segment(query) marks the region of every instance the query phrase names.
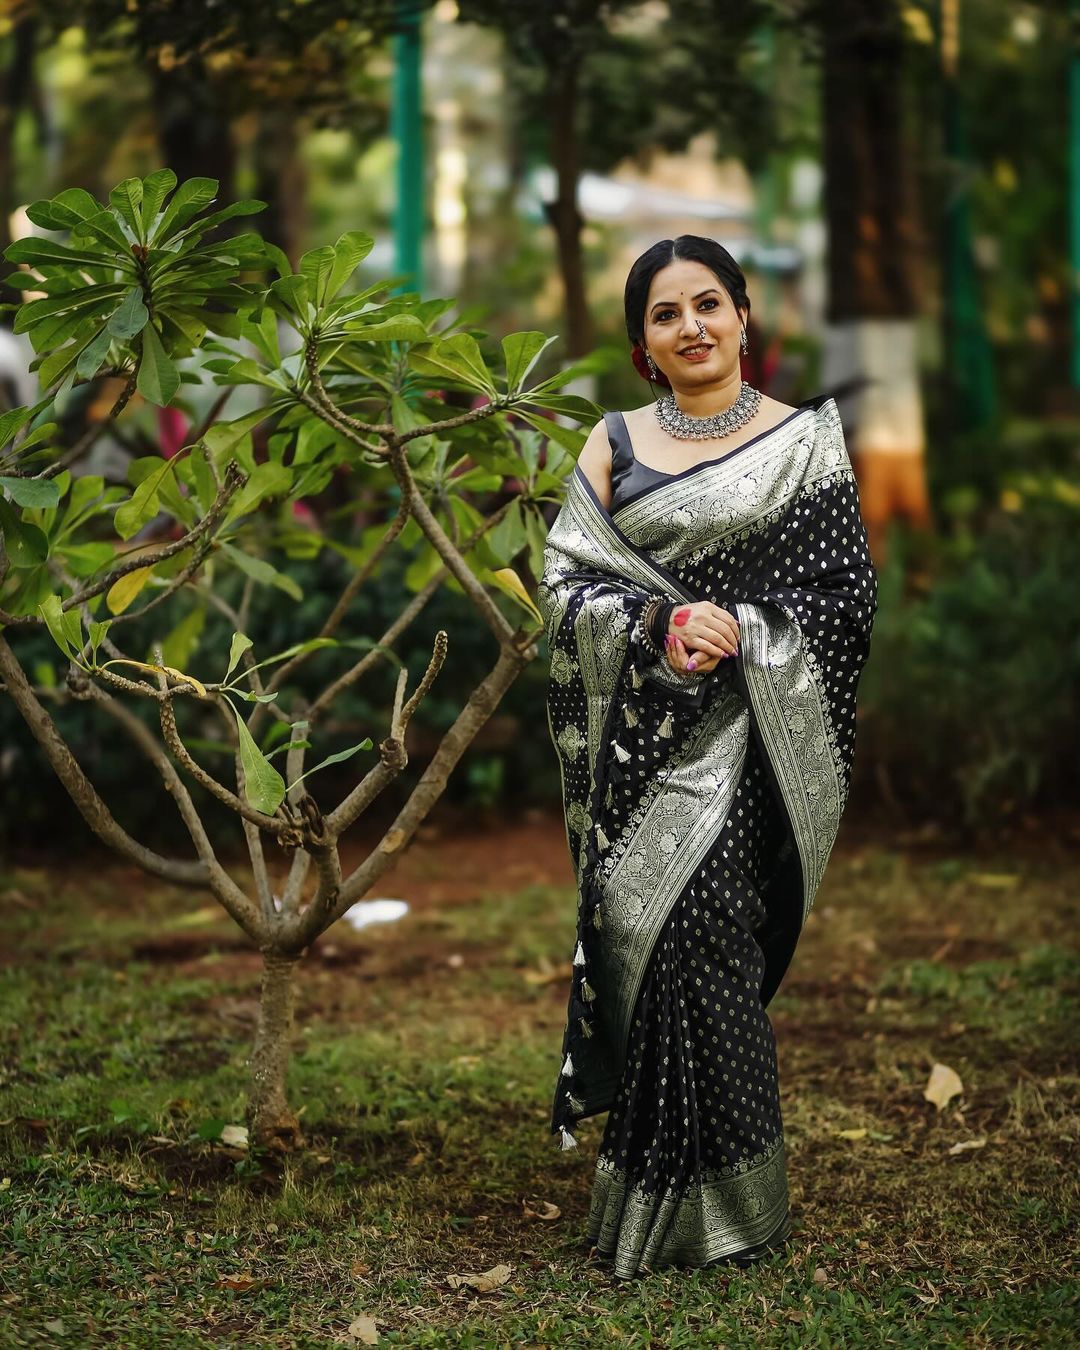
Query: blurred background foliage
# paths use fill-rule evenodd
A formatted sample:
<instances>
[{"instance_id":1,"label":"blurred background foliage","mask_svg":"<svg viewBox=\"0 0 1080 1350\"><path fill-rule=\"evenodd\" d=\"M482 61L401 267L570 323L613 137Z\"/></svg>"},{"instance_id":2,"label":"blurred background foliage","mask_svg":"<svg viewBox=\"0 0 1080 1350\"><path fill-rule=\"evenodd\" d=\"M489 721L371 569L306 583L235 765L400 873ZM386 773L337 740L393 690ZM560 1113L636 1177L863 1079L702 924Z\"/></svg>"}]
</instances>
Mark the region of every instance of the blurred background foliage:
<instances>
[{"instance_id":1,"label":"blurred background foliage","mask_svg":"<svg viewBox=\"0 0 1080 1350\"><path fill-rule=\"evenodd\" d=\"M740 258L749 278L755 337L746 378L789 402L823 389L829 316L829 237L845 204L821 177L838 133L821 94L837 52L834 25L849 9L815 0L762 0L740 5L560 1L548 6L468 0L202 4L168 0L8 0L0 18L0 237L0 247L26 229L25 204L74 185L102 195L120 178L159 167L220 178L222 202L255 195L269 205L251 224L292 258L353 228L378 240L365 264L371 279L399 268L402 35L422 34L423 291L458 297L494 336L530 327L560 334L562 358L600 351L590 395L605 407L637 406L649 397L627 359L620 294L629 262L653 240L686 231L720 237ZM869 0L857 8L866 41L890 42L897 57L887 119L910 180L905 213L923 415L930 529L892 524L873 651L861 695L854 807L961 832L991 831L1077 800L1075 691L1080 664L1078 429L1073 196L1080 148L1070 144L1070 71L1076 89L1075 15L1063 0L1018 4L1005 0ZM451 785L451 797L479 812L555 805L559 778L541 709L546 673L538 662L516 684ZM82 837L80 824L6 702L0 700L0 825L9 845L54 828ZM411 632L401 657L418 670L439 626L449 630L455 657L415 724L412 774L483 668L484 639L461 597L446 589ZM164 814L129 775L125 748L91 730L77 708L57 717L123 821L142 834L169 829ZM297 612L268 600L252 614L255 645L274 651L330 609L350 566L341 553L293 560L304 597ZM379 735L394 672L386 670L341 702L342 731ZM407 559L359 598L354 631L369 634L393 617ZM162 428L152 409L137 405L125 420L116 463L157 446ZM24 403L18 349L0 344L3 399ZM969 409L962 361L978 365L986 398ZM348 545L369 522L346 516L331 525ZM204 640L218 650L227 637L208 613ZM951 79L944 54L954 27L960 59ZM970 315L967 329L949 325L957 310ZM42 637L40 662L56 656Z\"/></svg>"}]
</instances>

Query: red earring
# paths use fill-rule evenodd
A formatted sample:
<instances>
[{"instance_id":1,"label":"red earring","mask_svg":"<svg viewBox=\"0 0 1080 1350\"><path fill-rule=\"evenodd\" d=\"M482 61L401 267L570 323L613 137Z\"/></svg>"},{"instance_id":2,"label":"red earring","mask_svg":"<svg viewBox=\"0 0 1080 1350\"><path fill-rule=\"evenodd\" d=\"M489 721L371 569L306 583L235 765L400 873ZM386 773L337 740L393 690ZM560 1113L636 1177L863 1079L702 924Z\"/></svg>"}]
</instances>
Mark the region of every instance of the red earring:
<instances>
[{"instance_id":1,"label":"red earring","mask_svg":"<svg viewBox=\"0 0 1080 1350\"><path fill-rule=\"evenodd\" d=\"M639 344L635 344L631 351L631 359L638 374L645 380L670 388L670 383L666 376L657 368L655 375L650 367L647 356Z\"/></svg>"}]
</instances>

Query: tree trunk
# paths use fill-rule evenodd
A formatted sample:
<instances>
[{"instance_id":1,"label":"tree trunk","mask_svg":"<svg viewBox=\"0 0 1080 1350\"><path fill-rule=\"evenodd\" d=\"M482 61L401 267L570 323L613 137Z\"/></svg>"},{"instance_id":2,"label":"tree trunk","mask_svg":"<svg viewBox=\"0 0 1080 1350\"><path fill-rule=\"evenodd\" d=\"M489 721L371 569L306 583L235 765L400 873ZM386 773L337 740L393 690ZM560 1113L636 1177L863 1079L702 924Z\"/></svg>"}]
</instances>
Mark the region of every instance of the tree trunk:
<instances>
[{"instance_id":1,"label":"tree trunk","mask_svg":"<svg viewBox=\"0 0 1080 1350\"><path fill-rule=\"evenodd\" d=\"M257 1031L250 1062L250 1083L247 1115L251 1144L279 1152L301 1146L304 1142L297 1117L289 1105L286 1094L286 1075L291 1053L297 958L265 951Z\"/></svg>"},{"instance_id":2,"label":"tree trunk","mask_svg":"<svg viewBox=\"0 0 1080 1350\"><path fill-rule=\"evenodd\" d=\"M903 40L900 16L891 0L831 0L820 8L823 39L823 119L828 298L824 369L825 388L853 386L851 394L837 398L850 436L872 553L882 563L888 525L899 516L920 528L930 524L925 480L923 414L916 355L917 291L914 268L915 226L911 176L901 91Z\"/></svg>"},{"instance_id":3,"label":"tree trunk","mask_svg":"<svg viewBox=\"0 0 1080 1350\"><path fill-rule=\"evenodd\" d=\"M577 196L580 167L577 124L579 68L576 62L562 64L551 74L551 156L556 175L557 193L555 200L545 204L546 213L556 235L559 267L565 295L566 339L568 355L573 359L583 356L592 349L592 325L587 303L582 242L583 219L578 211Z\"/></svg>"}]
</instances>

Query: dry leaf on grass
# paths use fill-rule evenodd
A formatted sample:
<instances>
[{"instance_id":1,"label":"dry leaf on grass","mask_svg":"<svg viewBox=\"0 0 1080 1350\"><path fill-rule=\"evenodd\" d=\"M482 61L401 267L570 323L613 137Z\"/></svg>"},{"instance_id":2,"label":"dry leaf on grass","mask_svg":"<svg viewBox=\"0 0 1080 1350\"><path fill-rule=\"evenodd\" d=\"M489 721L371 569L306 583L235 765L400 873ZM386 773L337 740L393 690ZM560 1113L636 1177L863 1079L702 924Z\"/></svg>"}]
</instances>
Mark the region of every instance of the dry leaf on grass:
<instances>
[{"instance_id":1,"label":"dry leaf on grass","mask_svg":"<svg viewBox=\"0 0 1080 1350\"><path fill-rule=\"evenodd\" d=\"M352 1276L359 1278L370 1274L371 1268L369 1264L361 1260L358 1260L353 1262L350 1268Z\"/></svg>"},{"instance_id":2,"label":"dry leaf on grass","mask_svg":"<svg viewBox=\"0 0 1080 1350\"><path fill-rule=\"evenodd\" d=\"M849 1140L860 1140L868 1136L868 1130L866 1127L848 1129L838 1131L838 1137Z\"/></svg>"},{"instance_id":3,"label":"dry leaf on grass","mask_svg":"<svg viewBox=\"0 0 1080 1350\"><path fill-rule=\"evenodd\" d=\"M239 1125L226 1125L221 1129L220 1142L227 1147L242 1148L247 1148L249 1143L247 1127Z\"/></svg>"},{"instance_id":4,"label":"dry leaf on grass","mask_svg":"<svg viewBox=\"0 0 1080 1350\"><path fill-rule=\"evenodd\" d=\"M935 1062L923 1092L924 1098L933 1103L939 1111L954 1097L962 1093L964 1089L960 1077L951 1067Z\"/></svg>"},{"instance_id":5,"label":"dry leaf on grass","mask_svg":"<svg viewBox=\"0 0 1080 1350\"><path fill-rule=\"evenodd\" d=\"M368 1345L374 1345L378 1343L379 1337L375 1321L370 1316L362 1314L354 1319L348 1329L348 1338L350 1342Z\"/></svg>"},{"instance_id":6,"label":"dry leaf on grass","mask_svg":"<svg viewBox=\"0 0 1080 1350\"><path fill-rule=\"evenodd\" d=\"M824 1268L816 1267L813 1273L813 1280L815 1284L822 1285L827 1284L827 1274Z\"/></svg>"},{"instance_id":7,"label":"dry leaf on grass","mask_svg":"<svg viewBox=\"0 0 1080 1350\"><path fill-rule=\"evenodd\" d=\"M988 1141L984 1136L974 1139L959 1142L951 1146L947 1151L949 1156L956 1156L966 1152L983 1148Z\"/></svg>"},{"instance_id":8,"label":"dry leaf on grass","mask_svg":"<svg viewBox=\"0 0 1080 1350\"><path fill-rule=\"evenodd\" d=\"M500 1264L481 1274L468 1273L461 1275L450 1274L446 1277L448 1285L453 1289L457 1289L463 1286L467 1286L478 1292L488 1292L507 1282L513 1269L510 1265Z\"/></svg>"},{"instance_id":9,"label":"dry leaf on grass","mask_svg":"<svg viewBox=\"0 0 1080 1350\"><path fill-rule=\"evenodd\" d=\"M556 1220L561 1217L561 1208L549 1201L523 1199L523 1216L527 1219L537 1219L550 1222Z\"/></svg>"},{"instance_id":10,"label":"dry leaf on grass","mask_svg":"<svg viewBox=\"0 0 1080 1350\"><path fill-rule=\"evenodd\" d=\"M249 1272L233 1276L227 1276L215 1281L216 1287L228 1289L241 1293L263 1287L264 1281L255 1278Z\"/></svg>"}]
</instances>

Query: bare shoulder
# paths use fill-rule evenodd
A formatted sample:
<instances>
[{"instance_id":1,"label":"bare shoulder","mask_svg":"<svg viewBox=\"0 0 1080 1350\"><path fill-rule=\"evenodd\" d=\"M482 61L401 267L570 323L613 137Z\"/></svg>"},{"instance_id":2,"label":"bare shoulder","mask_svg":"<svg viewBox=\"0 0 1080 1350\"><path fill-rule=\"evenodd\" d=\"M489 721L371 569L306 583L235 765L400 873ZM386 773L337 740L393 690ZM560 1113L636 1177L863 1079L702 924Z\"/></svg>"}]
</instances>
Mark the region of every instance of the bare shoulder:
<instances>
[{"instance_id":1,"label":"bare shoulder","mask_svg":"<svg viewBox=\"0 0 1080 1350\"><path fill-rule=\"evenodd\" d=\"M602 419L593 426L586 439L578 458L578 466L595 491L600 502L606 509L610 503L611 491L611 451L606 421Z\"/></svg>"},{"instance_id":2,"label":"bare shoulder","mask_svg":"<svg viewBox=\"0 0 1080 1350\"><path fill-rule=\"evenodd\" d=\"M763 394L759 408L759 415L763 415L770 423L778 422L800 410L797 406L790 405Z\"/></svg>"}]
</instances>

